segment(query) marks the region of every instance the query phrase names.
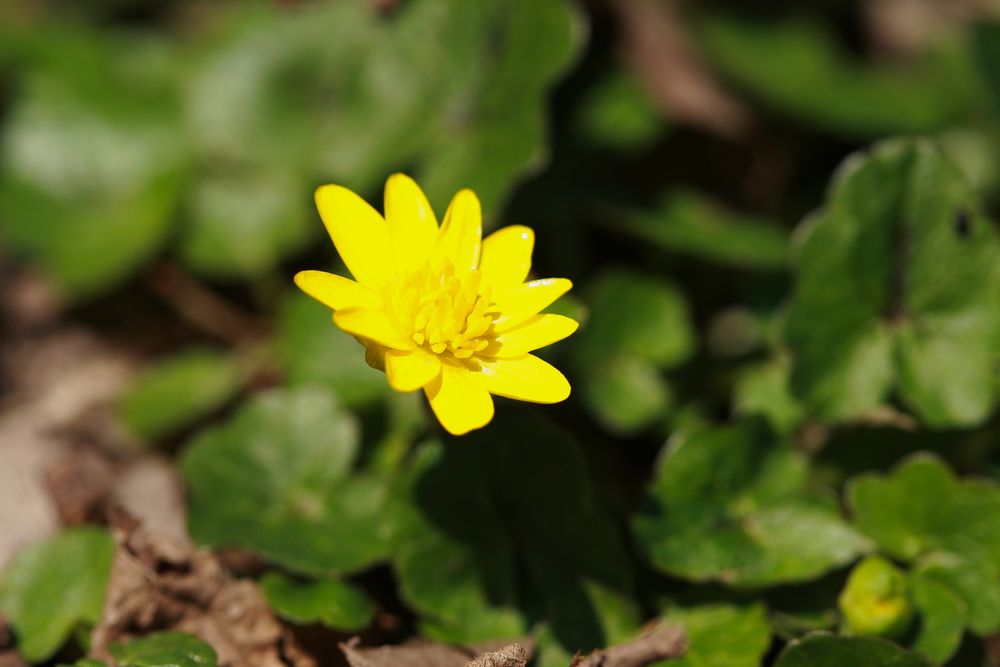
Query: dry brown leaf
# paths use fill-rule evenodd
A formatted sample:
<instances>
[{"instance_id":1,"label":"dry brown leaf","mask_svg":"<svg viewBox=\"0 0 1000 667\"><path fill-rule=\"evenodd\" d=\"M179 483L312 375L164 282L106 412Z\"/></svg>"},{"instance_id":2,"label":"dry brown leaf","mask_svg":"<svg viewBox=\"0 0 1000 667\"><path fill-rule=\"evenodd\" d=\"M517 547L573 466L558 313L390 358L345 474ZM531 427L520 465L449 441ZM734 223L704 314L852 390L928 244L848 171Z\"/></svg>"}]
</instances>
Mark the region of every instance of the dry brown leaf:
<instances>
[{"instance_id":1,"label":"dry brown leaf","mask_svg":"<svg viewBox=\"0 0 1000 667\"><path fill-rule=\"evenodd\" d=\"M92 656L107 660L110 644L155 631L172 630L195 634L211 645L218 655L220 667L314 667L316 662L299 648L290 632L276 619L255 583L231 578L214 555L161 535L145 532L131 516L116 512L112 517L118 543L101 621L92 633Z\"/></svg>"}]
</instances>

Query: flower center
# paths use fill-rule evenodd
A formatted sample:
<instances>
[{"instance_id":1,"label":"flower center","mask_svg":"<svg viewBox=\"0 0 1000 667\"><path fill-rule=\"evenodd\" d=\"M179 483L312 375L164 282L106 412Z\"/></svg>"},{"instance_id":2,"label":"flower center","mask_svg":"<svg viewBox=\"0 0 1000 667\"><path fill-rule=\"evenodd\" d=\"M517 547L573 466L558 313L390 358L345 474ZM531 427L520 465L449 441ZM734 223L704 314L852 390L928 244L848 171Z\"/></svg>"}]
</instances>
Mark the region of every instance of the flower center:
<instances>
[{"instance_id":1,"label":"flower center","mask_svg":"<svg viewBox=\"0 0 1000 667\"><path fill-rule=\"evenodd\" d=\"M408 274L394 285L387 296L388 310L403 334L417 345L439 355L449 353L459 359L466 359L487 347L493 334L493 321L497 313L491 309L492 303L488 289L482 294L478 293L482 275L477 271L473 271L463 278L458 277L450 260L445 260L432 266L429 262L421 268Z\"/></svg>"}]
</instances>

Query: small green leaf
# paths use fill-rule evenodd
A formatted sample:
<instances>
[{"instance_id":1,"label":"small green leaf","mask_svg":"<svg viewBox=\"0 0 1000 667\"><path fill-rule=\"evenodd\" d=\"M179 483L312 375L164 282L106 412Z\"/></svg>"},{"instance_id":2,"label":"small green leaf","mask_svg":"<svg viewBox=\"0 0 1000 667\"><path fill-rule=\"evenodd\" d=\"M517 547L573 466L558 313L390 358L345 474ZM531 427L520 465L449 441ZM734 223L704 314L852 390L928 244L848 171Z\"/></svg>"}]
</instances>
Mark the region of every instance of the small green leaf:
<instances>
[{"instance_id":1,"label":"small green leaf","mask_svg":"<svg viewBox=\"0 0 1000 667\"><path fill-rule=\"evenodd\" d=\"M258 396L228 423L203 433L184 451L182 469L192 492L188 525L194 538L203 544L216 547L235 546L249 548L290 569L316 575L357 570L383 557L386 548L380 527L381 508L385 498L385 484L368 475L351 471L358 452L358 424L339 407L329 392L313 387L294 390L275 390Z\"/></svg>"},{"instance_id":2,"label":"small green leaf","mask_svg":"<svg viewBox=\"0 0 1000 667\"><path fill-rule=\"evenodd\" d=\"M146 366L124 395L120 407L120 415L126 426L141 437L153 440L173 433L223 405L240 390L242 373L235 359L221 351L205 348L192 347Z\"/></svg>"},{"instance_id":3,"label":"small green leaf","mask_svg":"<svg viewBox=\"0 0 1000 667\"><path fill-rule=\"evenodd\" d=\"M876 638L848 637L841 637L820 633L790 643L781 654L775 663L775 667L928 667L932 664L923 657L915 653L909 652L888 641Z\"/></svg>"},{"instance_id":4,"label":"small green leaf","mask_svg":"<svg viewBox=\"0 0 1000 667\"><path fill-rule=\"evenodd\" d=\"M838 600L838 605L844 618L844 626L848 634L893 638L899 638L909 627L913 614L907 577L889 561L879 556L869 556L854 567Z\"/></svg>"},{"instance_id":5,"label":"small green leaf","mask_svg":"<svg viewBox=\"0 0 1000 667\"><path fill-rule=\"evenodd\" d=\"M333 579L323 579L308 581L299 581L277 572L269 572L263 576L260 582L261 590L277 614L288 621L299 624L321 623L329 627L344 631L360 631L370 624L373 614L371 601L362 591L339 580Z\"/></svg>"},{"instance_id":6,"label":"small green leaf","mask_svg":"<svg viewBox=\"0 0 1000 667\"><path fill-rule=\"evenodd\" d=\"M666 621L679 624L685 629L688 639L688 649L684 656L674 661L652 663L656 667L698 667L704 665L714 667L758 667L771 642L771 633L764 606L759 604L744 608L729 605L713 604L682 608L672 608L664 616Z\"/></svg>"},{"instance_id":7,"label":"small green leaf","mask_svg":"<svg viewBox=\"0 0 1000 667\"><path fill-rule=\"evenodd\" d=\"M655 567L667 573L697 581L715 580L738 586L762 586L813 579L834 568L848 563L867 546L865 540L843 521L835 503L807 489L806 464L802 456L759 425L751 422L728 427L698 429L673 437L661 457L656 474L632 527L640 546Z\"/></svg>"},{"instance_id":8,"label":"small green leaf","mask_svg":"<svg viewBox=\"0 0 1000 667\"><path fill-rule=\"evenodd\" d=\"M936 663L944 663L957 651L961 643L965 627L965 604L949 587L939 582L916 573L910 577L914 603L920 614L919 626L912 648L929 657Z\"/></svg>"},{"instance_id":9,"label":"small green leaf","mask_svg":"<svg viewBox=\"0 0 1000 667\"><path fill-rule=\"evenodd\" d=\"M385 396L389 391L385 375L365 364L365 349L351 336L337 328L332 322L329 309L302 294L292 294L283 302L279 316L278 354L288 382L291 386L319 385L328 386L345 405L353 407L365 405Z\"/></svg>"},{"instance_id":10,"label":"small green leaf","mask_svg":"<svg viewBox=\"0 0 1000 667\"><path fill-rule=\"evenodd\" d=\"M605 72L584 93L574 112L573 122L576 135L582 143L597 147L622 150L641 149L654 141L666 130L667 125L662 115L630 72L622 67L614 67Z\"/></svg>"},{"instance_id":11,"label":"small green leaf","mask_svg":"<svg viewBox=\"0 0 1000 667\"><path fill-rule=\"evenodd\" d=\"M964 617L969 628L977 634L985 636L1000 629L1000 572L993 563L965 555L942 553L938 552L920 559L914 574L926 580L937 582L945 586L963 602L965 609Z\"/></svg>"},{"instance_id":12,"label":"small green leaf","mask_svg":"<svg viewBox=\"0 0 1000 667\"><path fill-rule=\"evenodd\" d=\"M789 385L790 361L783 355L771 360L749 366L740 373L734 391L734 410L738 415L749 416L759 415L765 417L776 431L782 433L789 433L801 422L805 415L805 409L792 393Z\"/></svg>"},{"instance_id":13,"label":"small green leaf","mask_svg":"<svg viewBox=\"0 0 1000 667\"><path fill-rule=\"evenodd\" d=\"M679 365L693 354L696 341L684 297L670 283L626 271L613 271L600 275L587 293L587 301L592 315L572 343L575 364L583 384L583 396L590 408L610 430L622 434L634 432L648 425L664 412L669 402L670 391L659 371Z\"/></svg>"},{"instance_id":14,"label":"small green leaf","mask_svg":"<svg viewBox=\"0 0 1000 667\"><path fill-rule=\"evenodd\" d=\"M635 356L623 356L606 361L601 365L590 369L583 382L584 398L592 411L603 426L611 432L624 435L635 432L665 416L673 399L669 386L663 379L656 365Z\"/></svg>"},{"instance_id":15,"label":"small green leaf","mask_svg":"<svg viewBox=\"0 0 1000 667\"><path fill-rule=\"evenodd\" d=\"M194 635L178 632L161 632L111 646L110 651L120 667L217 667L217 657L212 647Z\"/></svg>"},{"instance_id":16,"label":"small green leaf","mask_svg":"<svg viewBox=\"0 0 1000 667\"><path fill-rule=\"evenodd\" d=\"M993 224L982 214L970 185L932 143L918 140L886 142L847 160L834 181L825 208L807 225L799 259L799 277L785 332L794 355L793 389L827 420L849 419L880 407L896 389L904 404L931 426L970 426L982 422L992 411L998 394L995 373L1000 335L1000 244Z\"/></svg>"},{"instance_id":17,"label":"small green leaf","mask_svg":"<svg viewBox=\"0 0 1000 667\"><path fill-rule=\"evenodd\" d=\"M18 651L29 662L43 662L54 654L78 628L96 624L100 619L115 547L113 539L105 530L92 527L82 527L69 530L20 551L7 567L0 582L0 610L6 616L18 639Z\"/></svg>"},{"instance_id":18,"label":"small green leaf","mask_svg":"<svg viewBox=\"0 0 1000 667\"><path fill-rule=\"evenodd\" d=\"M620 229L624 232L669 251L687 254L712 262L748 269L782 271L788 267L788 233L772 221L728 211L702 194L692 191L677 191L664 200L662 204L651 212L626 214L619 223Z\"/></svg>"}]
</instances>

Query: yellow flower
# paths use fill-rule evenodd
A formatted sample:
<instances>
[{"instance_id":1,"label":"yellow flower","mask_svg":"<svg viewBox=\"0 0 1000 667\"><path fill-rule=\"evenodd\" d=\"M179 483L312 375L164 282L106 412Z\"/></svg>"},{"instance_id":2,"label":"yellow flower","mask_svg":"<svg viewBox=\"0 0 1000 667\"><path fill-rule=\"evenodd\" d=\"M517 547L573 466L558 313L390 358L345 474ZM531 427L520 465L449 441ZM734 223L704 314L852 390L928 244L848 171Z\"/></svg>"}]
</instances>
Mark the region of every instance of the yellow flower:
<instances>
[{"instance_id":1,"label":"yellow flower","mask_svg":"<svg viewBox=\"0 0 1000 667\"><path fill-rule=\"evenodd\" d=\"M368 364L385 372L391 388L405 392L423 389L437 418L447 431L458 436L488 424L495 412L491 394L524 401L554 403L567 399L571 387L560 371L529 352L570 336L579 324L566 316L539 313L572 287L568 279L544 279L525 282L530 268L534 237L532 229L517 225L503 228L482 239L481 208L475 193L466 189L455 195L440 226L423 192L411 178L397 173L386 182L384 218L356 194L338 185L324 185L316 191L316 203L328 233L354 280L321 271L301 271L294 282L307 294L333 310L333 322L365 345Z\"/></svg>"}]
</instances>

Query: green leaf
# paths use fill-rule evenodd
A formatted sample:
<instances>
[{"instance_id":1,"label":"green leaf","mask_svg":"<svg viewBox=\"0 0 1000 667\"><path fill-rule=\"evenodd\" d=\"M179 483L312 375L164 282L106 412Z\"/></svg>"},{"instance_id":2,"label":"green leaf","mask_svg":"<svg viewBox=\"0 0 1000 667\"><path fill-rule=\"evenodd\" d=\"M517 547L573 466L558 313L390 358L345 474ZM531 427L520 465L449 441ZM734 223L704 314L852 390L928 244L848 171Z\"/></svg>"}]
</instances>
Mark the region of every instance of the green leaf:
<instances>
[{"instance_id":1,"label":"green leaf","mask_svg":"<svg viewBox=\"0 0 1000 667\"><path fill-rule=\"evenodd\" d=\"M977 634L985 636L1000 629L1000 572L993 563L956 554L934 553L920 560L913 574L926 580L938 582L945 586L961 600L965 608L964 616L970 629Z\"/></svg>"},{"instance_id":2,"label":"green leaf","mask_svg":"<svg viewBox=\"0 0 1000 667\"><path fill-rule=\"evenodd\" d=\"M880 556L868 556L853 568L838 599L838 606L843 616L845 630L849 634L864 636L873 636L897 639L905 633L910 625L913 615L908 579L903 572L890 562Z\"/></svg>"},{"instance_id":3,"label":"green leaf","mask_svg":"<svg viewBox=\"0 0 1000 667\"><path fill-rule=\"evenodd\" d=\"M209 645L194 635L178 632L161 632L111 646L110 651L120 667L215 667L217 663L216 653Z\"/></svg>"},{"instance_id":4,"label":"green leaf","mask_svg":"<svg viewBox=\"0 0 1000 667\"><path fill-rule=\"evenodd\" d=\"M786 19L757 21L724 15L707 16L700 24L701 44L710 60L730 79L769 107L806 124L849 137L866 138L895 133L918 133L941 127L970 109L977 99L971 66L958 50L934 52L917 61L911 71L861 62L844 52L826 26L813 22Z\"/></svg>"},{"instance_id":5,"label":"green leaf","mask_svg":"<svg viewBox=\"0 0 1000 667\"><path fill-rule=\"evenodd\" d=\"M353 337L337 328L332 322L329 309L304 295L296 293L289 296L281 306L278 321L278 355L288 383L294 386L321 385L329 387L345 405L355 407L368 404L389 394L388 385L384 374L368 366L364 361L365 350Z\"/></svg>"},{"instance_id":6,"label":"green leaf","mask_svg":"<svg viewBox=\"0 0 1000 667\"><path fill-rule=\"evenodd\" d=\"M909 457L888 476L865 474L850 480L846 490L847 500L859 529L876 541L887 553L905 561L936 552L945 552L988 563L1000 563L1000 491L995 484L981 480L958 481L950 470L935 456L920 454Z\"/></svg>"},{"instance_id":7,"label":"green leaf","mask_svg":"<svg viewBox=\"0 0 1000 667\"><path fill-rule=\"evenodd\" d=\"M805 458L758 424L751 422L728 427L707 427L674 436L661 456L653 482L632 527L639 545L654 566L669 574L697 581L714 580L737 586L762 586L813 579L834 568L847 564L866 547L866 542L842 520L835 503L808 490Z\"/></svg>"},{"instance_id":8,"label":"green leaf","mask_svg":"<svg viewBox=\"0 0 1000 667\"><path fill-rule=\"evenodd\" d=\"M7 618L18 639L18 651L28 662L43 662L52 656L79 628L94 625L100 620L115 547L113 539L105 530L92 527L80 527L67 531L21 550L7 567L0 582L0 610Z\"/></svg>"},{"instance_id":9,"label":"green leaf","mask_svg":"<svg viewBox=\"0 0 1000 667\"><path fill-rule=\"evenodd\" d=\"M243 374L236 360L222 351L193 346L146 366L123 396L120 408L121 419L129 429L141 437L152 440L171 434L222 406L240 390Z\"/></svg>"},{"instance_id":10,"label":"green leaf","mask_svg":"<svg viewBox=\"0 0 1000 667\"><path fill-rule=\"evenodd\" d=\"M201 434L183 453L182 468L192 493L188 525L195 540L212 547L237 546L252 550L292 570L317 575L358 570L378 560L386 553L379 520L385 496L385 484L367 474L351 472L358 453L359 438L357 422L343 411L328 392L314 387L291 390L276 390L259 395L227 423Z\"/></svg>"},{"instance_id":11,"label":"green leaf","mask_svg":"<svg viewBox=\"0 0 1000 667\"><path fill-rule=\"evenodd\" d=\"M682 190L672 194L650 213L626 213L617 225L624 232L669 251L688 254L707 261L746 269L781 271L788 267L788 234L772 221L729 211L707 197L694 191Z\"/></svg>"},{"instance_id":12,"label":"green leaf","mask_svg":"<svg viewBox=\"0 0 1000 667\"><path fill-rule=\"evenodd\" d=\"M656 140L666 130L666 124L661 114L629 71L620 67L613 67L604 72L584 93L575 110L573 118L574 132L582 143L601 148L624 150L641 150Z\"/></svg>"},{"instance_id":13,"label":"green leaf","mask_svg":"<svg viewBox=\"0 0 1000 667\"><path fill-rule=\"evenodd\" d=\"M876 638L842 637L818 633L800 640L791 642L781 654L776 662L775 667L867 667L930 667L931 663L917 654L909 652L890 642Z\"/></svg>"},{"instance_id":14,"label":"green leaf","mask_svg":"<svg viewBox=\"0 0 1000 667\"><path fill-rule=\"evenodd\" d=\"M965 628L965 603L946 585L918 574L911 576L914 603L920 614L920 622L916 637L913 643L913 649L929 657L936 663L944 663L959 649Z\"/></svg>"},{"instance_id":15,"label":"green leaf","mask_svg":"<svg viewBox=\"0 0 1000 667\"><path fill-rule=\"evenodd\" d=\"M99 35L67 33L65 58L33 57L25 65L25 78L3 128L2 156L4 168L0 183L0 233L14 251L39 263L66 297L78 299L94 296L126 278L163 245L169 231L187 158L187 145L180 136L177 101L171 89L172 65L166 46L158 41L106 32Z\"/></svg>"},{"instance_id":16,"label":"green leaf","mask_svg":"<svg viewBox=\"0 0 1000 667\"><path fill-rule=\"evenodd\" d=\"M806 414L804 408L791 392L789 384L790 362L783 354L765 362L749 366L740 373L734 391L734 410L737 414L745 416L762 415L778 433L789 433L800 424Z\"/></svg>"},{"instance_id":17,"label":"green leaf","mask_svg":"<svg viewBox=\"0 0 1000 667\"><path fill-rule=\"evenodd\" d=\"M969 184L932 144L921 140L888 142L848 159L836 177L824 209L807 225L799 259L799 278L785 333L794 354L793 389L824 417L831 420L852 418L882 406L895 388L904 404L931 426L969 426L982 422L993 410L998 389L994 371L1000 338L1000 247L993 224L981 214Z\"/></svg>"},{"instance_id":18,"label":"green leaf","mask_svg":"<svg viewBox=\"0 0 1000 667\"><path fill-rule=\"evenodd\" d=\"M462 186L471 187L481 199L486 217L496 215L503 199L517 177L540 167L547 158L545 98L550 88L571 63L583 43L583 25L573 4L566 1L502 0L474 3L451 0L448 6L455 22L443 35L449 46L447 57L461 72L441 88L448 93L438 102L445 112L438 116L419 174L431 201L439 206Z\"/></svg>"},{"instance_id":19,"label":"green leaf","mask_svg":"<svg viewBox=\"0 0 1000 667\"><path fill-rule=\"evenodd\" d=\"M302 247L319 232L318 217L309 213L309 190L298 175L271 168L244 168L202 175L193 187L188 220L180 240L179 251L186 264L202 274L225 277L254 276L276 267L280 260Z\"/></svg>"},{"instance_id":20,"label":"green leaf","mask_svg":"<svg viewBox=\"0 0 1000 667\"><path fill-rule=\"evenodd\" d=\"M622 614L622 603L609 603L609 597L630 595L632 588L631 565L614 523L593 501L577 446L563 433L527 412L497 419L489 428L445 444L425 444L395 491L395 502L388 513L393 531L393 557L404 601L422 615L425 631L441 640L469 642L517 636L527 631L535 619L547 622L560 646L571 653L603 646Z\"/></svg>"},{"instance_id":21,"label":"green leaf","mask_svg":"<svg viewBox=\"0 0 1000 667\"><path fill-rule=\"evenodd\" d=\"M583 398L602 425L612 433L626 435L640 430L666 414L672 403L672 396L669 385L662 379L657 365L640 358L627 355L605 361L602 365L588 369L583 382Z\"/></svg>"},{"instance_id":22,"label":"green leaf","mask_svg":"<svg viewBox=\"0 0 1000 667\"><path fill-rule=\"evenodd\" d=\"M362 591L337 579L323 579L308 581L299 581L277 572L269 572L263 576L260 582L261 590L276 613L284 619L297 624L321 623L329 627L345 631L360 631L369 625L373 616L372 603Z\"/></svg>"},{"instance_id":23,"label":"green leaf","mask_svg":"<svg viewBox=\"0 0 1000 667\"><path fill-rule=\"evenodd\" d=\"M602 273L587 292L587 301L592 315L572 341L574 358L583 386L583 396L590 408L608 429L621 434L634 432L650 424L668 405L670 392L659 371L679 365L693 354L696 341L686 303L681 293L668 282L622 270Z\"/></svg>"},{"instance_id":24,"label":"green leaf","mask_svg":"<svg viewBox=\"0 0 1000 667\"><path fill-rule=\"evenodd\" d=\"M672 608L665 616L666 621L679 624L685 629L688 639L688 650L682 658L673 661L652 663L656 667L697 667L701 666L722 667L758 667L771 642L771 633L764 606L759 604L744 608L721 604L714 604L682 608Z\"/></svg>"}]
</instances>

